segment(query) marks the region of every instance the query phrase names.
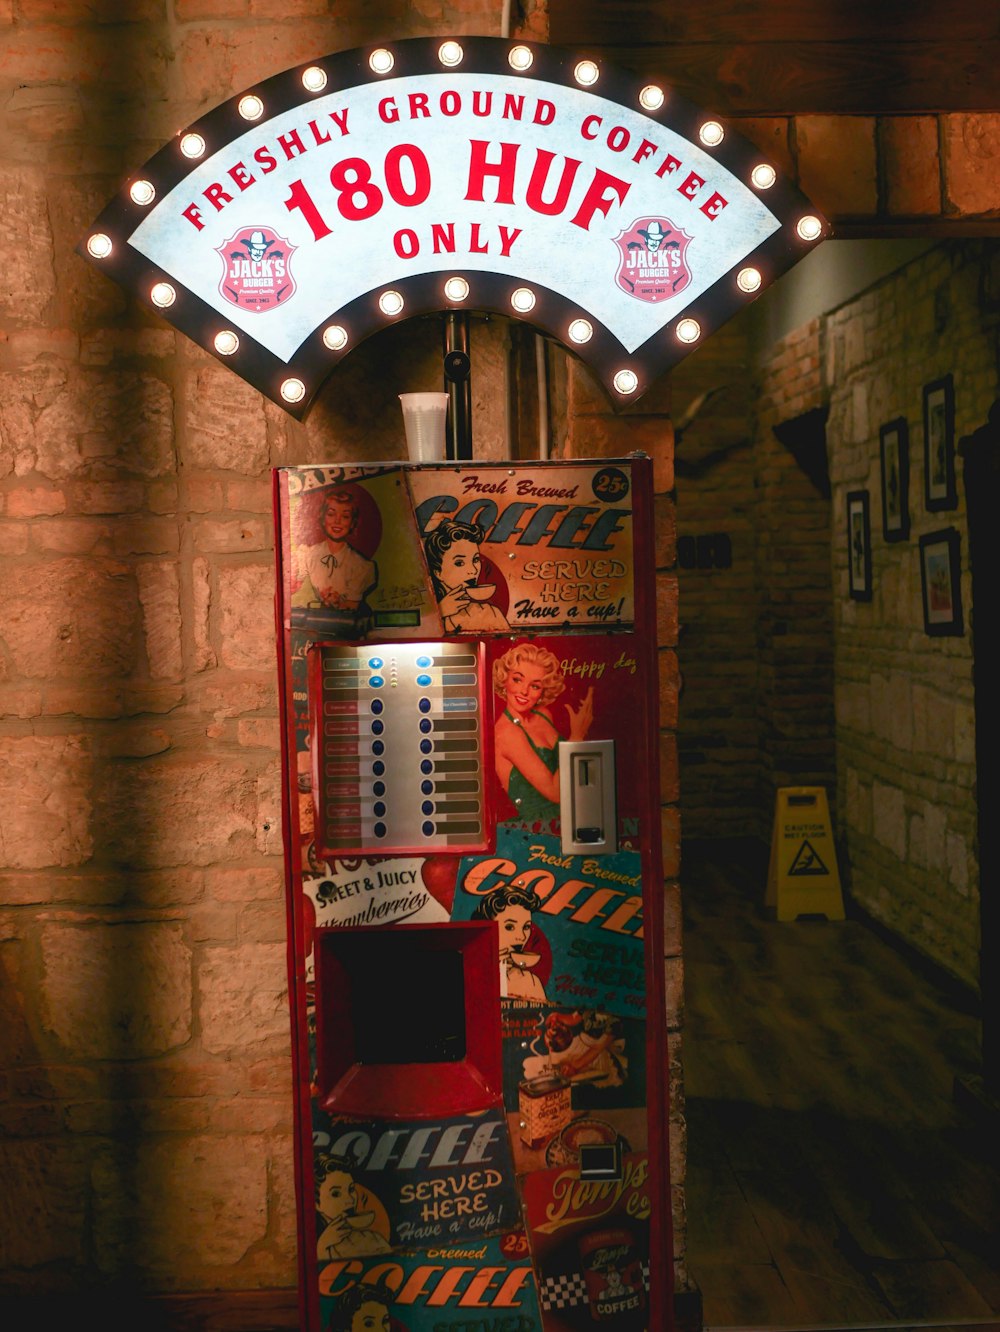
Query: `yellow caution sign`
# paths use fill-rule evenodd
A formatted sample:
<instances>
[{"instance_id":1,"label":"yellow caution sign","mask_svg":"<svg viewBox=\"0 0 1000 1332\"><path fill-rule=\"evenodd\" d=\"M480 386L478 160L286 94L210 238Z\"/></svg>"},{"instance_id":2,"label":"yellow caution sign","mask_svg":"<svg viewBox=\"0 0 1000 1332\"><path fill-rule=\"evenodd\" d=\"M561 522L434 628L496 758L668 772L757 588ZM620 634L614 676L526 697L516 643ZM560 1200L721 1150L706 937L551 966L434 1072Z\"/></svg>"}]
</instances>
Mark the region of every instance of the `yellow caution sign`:
<instances>
[{"instance_id":1,"label":"yellow caution sign","mask_svg":"<svg viewBox=\"0 0 1000 1332\"><path fill-rule=\"evenodd\" d=\"M832 834L826 792L822 787L792 787L779 789L777 793L765 903L769 907L775 907L778 921L792 921L803 915L823 915L829 920L844 920L844 909L837 860Z\"/></svg>"}]
</instances>

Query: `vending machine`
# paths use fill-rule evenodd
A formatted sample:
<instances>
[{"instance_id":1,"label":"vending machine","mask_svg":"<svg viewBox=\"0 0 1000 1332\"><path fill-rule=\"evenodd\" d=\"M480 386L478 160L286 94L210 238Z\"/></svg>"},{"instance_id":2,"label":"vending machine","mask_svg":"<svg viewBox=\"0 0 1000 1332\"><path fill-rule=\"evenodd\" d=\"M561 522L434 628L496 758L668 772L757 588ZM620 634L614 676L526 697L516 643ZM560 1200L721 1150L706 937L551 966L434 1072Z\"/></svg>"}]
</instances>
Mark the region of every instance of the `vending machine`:
<instances>
[{"instance_id":1,"label":"vending machine","mask_svg":"<svg viewBox=\"0 0 1000 1332\"><path fill-rule=\"evenodd\" d=\"M639 454L613 461L328 465L275 471L290 988L296 1085L295 1145L302 1328L315 1332L580 1332L671 1327L672 1245L669 1199L667 1055L664 1019L655 608L650 459Z\"/></svg>"}]
</instances>

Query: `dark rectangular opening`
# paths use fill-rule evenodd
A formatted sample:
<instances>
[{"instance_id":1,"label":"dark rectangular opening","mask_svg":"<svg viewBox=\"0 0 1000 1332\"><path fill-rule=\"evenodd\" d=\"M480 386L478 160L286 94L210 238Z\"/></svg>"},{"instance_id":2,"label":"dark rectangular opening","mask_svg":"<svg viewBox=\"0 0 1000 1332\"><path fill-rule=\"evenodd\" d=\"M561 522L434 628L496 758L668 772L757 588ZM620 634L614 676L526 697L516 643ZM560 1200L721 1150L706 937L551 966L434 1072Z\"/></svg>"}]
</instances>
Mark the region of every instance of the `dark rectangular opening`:
<instances>
[{"instance_id":1,"label":"dark rectangular opening","mask_svg":"<svg viewBox=\"0 0 1000 1332\"><path fill-rule=\"evenodd\" d=\"M374 966L374 958L360 957L349 966L352 1010L357 1062L364 1064L387 1064L455 1062L466 1058L465 987L463 958L460 951L428 951L388 947Z\"/></svg>"}]
</instances>

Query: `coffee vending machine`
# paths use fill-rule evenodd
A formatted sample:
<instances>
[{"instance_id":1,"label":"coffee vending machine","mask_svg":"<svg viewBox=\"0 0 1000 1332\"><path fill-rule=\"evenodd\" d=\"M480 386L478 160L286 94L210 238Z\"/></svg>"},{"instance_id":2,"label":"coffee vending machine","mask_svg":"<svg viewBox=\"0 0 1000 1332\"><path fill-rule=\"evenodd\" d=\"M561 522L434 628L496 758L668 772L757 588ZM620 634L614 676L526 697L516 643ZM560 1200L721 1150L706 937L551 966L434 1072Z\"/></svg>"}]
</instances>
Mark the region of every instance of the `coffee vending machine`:
<instances>
[{"instance_id":1,"label":"coffee vending machine","mask_svg":"<svg viewBox=\"0 0 1000 1332\"><path fill-rule=\"evenodd\" d=\"M672 1323L672 1240L669 1199L667 1056L664 1016L656 655L651 461L640 455L601 461L327 465L276 470L275 497L290 985L296 1089L294 1122L302 1328L314 1332L579 1332L670 1328Z\"/></svg>"}]
</instances>

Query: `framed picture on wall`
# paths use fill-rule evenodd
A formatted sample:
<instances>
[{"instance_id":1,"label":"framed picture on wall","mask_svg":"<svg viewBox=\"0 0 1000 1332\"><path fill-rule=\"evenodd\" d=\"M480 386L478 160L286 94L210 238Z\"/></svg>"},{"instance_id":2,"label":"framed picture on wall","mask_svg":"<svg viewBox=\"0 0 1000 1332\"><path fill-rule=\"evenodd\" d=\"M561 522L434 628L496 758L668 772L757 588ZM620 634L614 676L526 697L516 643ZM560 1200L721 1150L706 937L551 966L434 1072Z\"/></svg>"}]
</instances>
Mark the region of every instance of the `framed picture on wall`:
<instances>
[{"instance_id":1,"label":"framed picture on wall","mask_svg":"<svg viewBox=\"0 0 1000 1332\"><path fill-rule=\"evenodd\" d=\"M923 393L924 454L926 510L933 512L955 508L957 503L954 452L954 393L952 376L948 375L925 386Z\"/></svg>"},{"instance_id":2,"label":"framed picture on wall","mask_svg":"<svg viewBox=\"0 0 1000 1332\"><path fill-rule=\"evenodd\" d=\"M882 524L884 540L889 543L906 540L909 535L909 450L907 421L903 418L898 418L883 425L880 429Z\"/></svg>"},{"instance_id":3,"label":"framed picture on wall","mask_svg":"<svg viewBox=\"0 0 1000 1332\"><path fill-rule=\"evenodd\" d=\"M964 632L961 599L960 534L954 527L921 536L919 544L925 633L932 636L961 636Z\"/></svg>"},{"instance_id":4,"label":"framed picture on wall","mask_svg":"<svg viewBox=\"0 0 1000 1332\"><path fill-rule=\"evenodd\" d=\"M847 531L849 586L850 598L860 601L870 601L872 597L871 547L870 528L869 499L868 491L854 491L847 494Z\"/></svg>"}]
</instances>

